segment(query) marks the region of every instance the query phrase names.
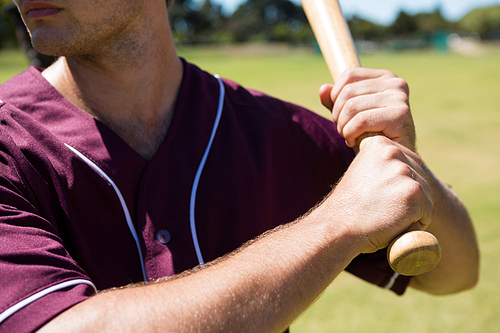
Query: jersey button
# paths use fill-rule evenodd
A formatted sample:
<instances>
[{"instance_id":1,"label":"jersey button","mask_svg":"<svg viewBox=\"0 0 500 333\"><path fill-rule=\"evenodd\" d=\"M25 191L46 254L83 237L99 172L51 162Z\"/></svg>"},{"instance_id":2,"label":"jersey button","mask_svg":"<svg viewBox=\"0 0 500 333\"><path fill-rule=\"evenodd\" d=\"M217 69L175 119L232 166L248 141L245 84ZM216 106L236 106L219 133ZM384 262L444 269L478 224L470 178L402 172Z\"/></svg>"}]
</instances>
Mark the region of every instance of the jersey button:
<instances>
[{"instance_id":1,"label":"jersey button","mask_svg":"<svg viewBox=\"0 0 500 333\"><path fill-rule=\"evenodd\" d=\"M169 232L165 230L159 230L156 236L157 241L160 243L165 245L166 244L169 242L171 237Z\"/></svg>"}]
</instances>

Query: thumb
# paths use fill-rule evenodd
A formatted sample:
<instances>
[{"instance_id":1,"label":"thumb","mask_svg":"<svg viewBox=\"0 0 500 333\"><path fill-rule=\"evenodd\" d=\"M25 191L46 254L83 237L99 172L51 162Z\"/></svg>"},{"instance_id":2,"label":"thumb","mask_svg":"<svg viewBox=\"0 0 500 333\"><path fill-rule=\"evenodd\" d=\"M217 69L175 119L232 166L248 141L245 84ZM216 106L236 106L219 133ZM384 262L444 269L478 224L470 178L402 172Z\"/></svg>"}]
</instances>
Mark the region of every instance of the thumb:
<instances>
[{"instance_id":1,"label":"thumb","mask_svg":"<svg viewBox=\"0 0 500 333\"><path fill-rule=\"evenodd\" d=\"M329 84L323 84L319 89L319 95L321 103L327 108L331 111L333 107L334 104L331 98L331 92L333 88L333 85Z\"/></svg>"}]
</instances>

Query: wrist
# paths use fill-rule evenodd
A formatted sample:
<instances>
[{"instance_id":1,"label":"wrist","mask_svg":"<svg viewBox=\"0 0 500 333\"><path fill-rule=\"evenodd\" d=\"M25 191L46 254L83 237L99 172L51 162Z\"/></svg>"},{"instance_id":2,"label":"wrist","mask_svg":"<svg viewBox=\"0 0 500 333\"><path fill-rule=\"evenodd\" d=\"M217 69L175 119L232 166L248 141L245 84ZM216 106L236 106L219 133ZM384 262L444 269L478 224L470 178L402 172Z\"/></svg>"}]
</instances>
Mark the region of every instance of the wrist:
<instances>
[{"instance_id":1,"label":"wrist","mask_svg":"<svg viewBox=\"0 0 500 333\"><path fill-rule=\"evenodd\" d=\"M341 255L348 263L361 253L367 252L366 249L369 242L368 238L362 235L362 233L353 228L353 224L348 222L348 219L333 205L322 203L304 217L301 223L308 224L317 236L315 236L322 248L329 252L331 256L337 256Z\"/></svg>"}]
</instances>

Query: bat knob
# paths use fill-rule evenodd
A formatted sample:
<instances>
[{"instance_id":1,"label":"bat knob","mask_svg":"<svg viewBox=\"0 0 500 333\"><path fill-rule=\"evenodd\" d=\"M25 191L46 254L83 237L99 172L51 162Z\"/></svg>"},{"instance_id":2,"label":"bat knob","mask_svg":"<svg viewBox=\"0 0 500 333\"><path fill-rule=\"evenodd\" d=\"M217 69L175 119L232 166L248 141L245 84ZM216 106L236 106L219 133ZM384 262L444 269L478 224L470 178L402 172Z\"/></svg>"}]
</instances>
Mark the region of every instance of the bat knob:
<instances>
[{"instance_id":1,"label":"bat knob","mask_svg":"<svg viewBox=\"0 0 500 333\"><path fill-rule=\"evenodd\" d=\"M394 271L402 275L409 276L419 275L427 272L434 268L439 263L441 256L441 248L436 237L430 233L422 230L419 223L414 223L412 230L406 232L394 239L389 246L387 250L387 256L389 264Z\"/></svg>"}]
</instances>

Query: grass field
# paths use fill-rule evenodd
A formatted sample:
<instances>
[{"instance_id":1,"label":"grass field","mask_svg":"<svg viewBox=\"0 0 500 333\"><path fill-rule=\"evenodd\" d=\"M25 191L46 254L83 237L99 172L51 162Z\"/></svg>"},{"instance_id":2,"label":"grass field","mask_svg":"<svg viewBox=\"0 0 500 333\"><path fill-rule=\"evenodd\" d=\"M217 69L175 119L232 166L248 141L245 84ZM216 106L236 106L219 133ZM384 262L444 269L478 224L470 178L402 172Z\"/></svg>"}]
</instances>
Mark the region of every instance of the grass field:
<instances>
[{"instance_id":1,"label":"grass field","mask_svg":"<svg viewBox=\"0 0 500 333\"><path fill-rule=\"evenodd\" d=\"M476 56L431 52L385 53L361 56L363 66L390 69L410 83L411 103L417 129L420 153L431 169L454 188L464 200L474 220L481 248L482 259L480 284L473 290L453 296L436 297L410 290L402 298L369 285L346 273L340 275L313 306L293 324L292 332L316 333L329 332L500 332L500 165L500 49L491 48ZM327 116L317 98L318 87L323 83L331 81L322 58L318 55L302 49L290 48L263 49L257 46L240 48L179 48L179 55L209 71L234 80L244 85L308 107ZM0 55L0 83L26 67L26 61L18 52L2 51Z\"/></svg>"}]
</instances>

